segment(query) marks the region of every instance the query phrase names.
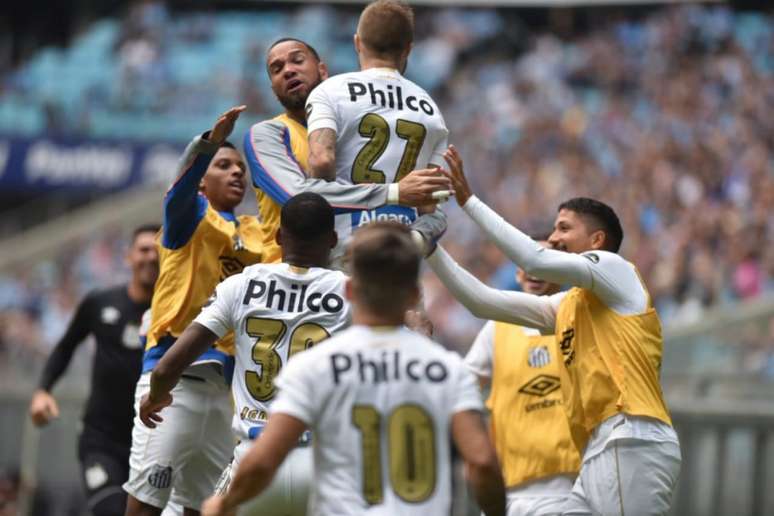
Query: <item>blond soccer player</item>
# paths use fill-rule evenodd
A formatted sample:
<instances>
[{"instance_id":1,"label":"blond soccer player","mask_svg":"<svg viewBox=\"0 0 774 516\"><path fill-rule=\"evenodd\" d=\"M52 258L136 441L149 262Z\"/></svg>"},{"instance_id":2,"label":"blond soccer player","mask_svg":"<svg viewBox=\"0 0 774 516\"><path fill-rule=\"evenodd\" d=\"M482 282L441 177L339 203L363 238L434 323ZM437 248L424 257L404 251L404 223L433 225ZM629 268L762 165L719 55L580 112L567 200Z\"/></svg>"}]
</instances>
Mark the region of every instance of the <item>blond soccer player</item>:
<instances>
[{"instance_id":1,"label":"blond soccer player","mask_svg":"<svg viewBox=\"0 0 774 516\"><path fill-rule=\"evenodd\" d=\"M572 441L563 407L559 376L560 353L553 332L542 334L534 328L489 320L479 333L465 358L465 363L478 377L482 387L490 386L487 406L491 413L490 430L497 452L507 490L507 516L543 516L559 514L571 491L580 466L580 456ZM561 286L528 275L519 268L517 278L524 292L534 295L547 296L560 292ZM540 240L540 245L547 246L547 242Z\"/></svg>"},{"instance_id":2,"label":"blond soccer player","mask_svg":"<svg viewBox=\"0 0 774 516\"><path fill-rule=\"evenodd\" d=\"M338 210L336 228L341 243L334 252L333 263L339 263L352 233L374 221L391 220L408 225L430 225L428 231L444 225L440 213L419 218L415 206L430 205L448 196L449 182L434 169L443 163L443 154L447 145L448 131L440 109L425 90L403 76L413 43L414 17L412 9L403 2L395 0L378 0L369 4L361 13L354 42L360 66L360 71L337 75L325 80L311 92L306 102L309 149L309 172L311 176L342 185L378 183L386 187L385 205L364 210L355 203L350 210ZM404 201L411 177L416 188L410 202Z\"/></svg>"},{"instance_id":3,"label":"blond soccer player","mask_svg":"<svg viewBox=\"0 0 774 516\"><path fill-rule=\"evenodd\" d=\"M624 235L617 216L609 206L589 198L574 198L560 205L549 242L554 249L546 249L506 222L472 194L463 172L462 159L452 146L446 156L458 203L492 241L514 262L532 276L574 288L548 297L491 289L458 266L440 246L427 261L454 295L478 317L525 325L555 333L562 356L560 377L563 399L573 440L582 453L581 470L562 514L659 515L668 513L681 462L679 442L668 412L659 381L663 342L660 322L649 295L634 265L617 254Z\"/></svg>"}]
</instances>

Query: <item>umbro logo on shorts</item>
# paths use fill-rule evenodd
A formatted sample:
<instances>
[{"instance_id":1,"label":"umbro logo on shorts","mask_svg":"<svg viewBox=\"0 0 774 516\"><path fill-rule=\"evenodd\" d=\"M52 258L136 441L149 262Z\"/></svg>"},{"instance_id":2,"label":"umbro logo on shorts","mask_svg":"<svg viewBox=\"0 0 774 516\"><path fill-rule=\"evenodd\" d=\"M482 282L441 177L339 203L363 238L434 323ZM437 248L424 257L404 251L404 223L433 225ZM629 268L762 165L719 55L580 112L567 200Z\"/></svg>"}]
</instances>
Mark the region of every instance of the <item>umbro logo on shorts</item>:
<instances>
[{"instance_id":1,"label":"umbro logo on shorts","mask_svg":"<svg viewBox=\"0 0 774 516\"><path fill-rule=\"evenodd\" d=\"M172 478L172 469L170 465L165 467L157 464L153 468L152 472L148 477L148 481L150 485L158 489L165 489L170 487Z\"/></svg>"}]
</instances>

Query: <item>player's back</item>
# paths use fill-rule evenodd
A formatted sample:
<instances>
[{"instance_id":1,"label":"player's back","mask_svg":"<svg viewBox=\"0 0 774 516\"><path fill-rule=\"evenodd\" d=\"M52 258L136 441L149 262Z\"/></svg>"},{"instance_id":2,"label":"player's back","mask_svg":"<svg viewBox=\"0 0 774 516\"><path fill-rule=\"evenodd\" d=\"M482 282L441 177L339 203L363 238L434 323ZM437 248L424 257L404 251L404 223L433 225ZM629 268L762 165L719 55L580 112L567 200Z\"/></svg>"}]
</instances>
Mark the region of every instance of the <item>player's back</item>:
<instances>
[{"instance_id":1,"label":"player's back","mask_svg":"<svg viewBox=\"0 0 774 516\"><path fill-rule=\"evenodd\" d=\"M271 410L293 415L306 422L314 431L316 484L312 496L311 515L331 514L408 515L448 514L451 506L451 471L450 428L452 414L481 407L480 395L473 376L464 368L461 358L429 340L405 328L376 329L364 326L356 326L337 335L321 346L301 355L289 365L276 381L281 393Z\"/></svg>"},{"instance_id":2,"label":"player's back","mask_svg":"<svg viewBox=\"0 0 774 516\"><path fill-rule=\"evenodd\" d=\"M240 439L254 438L266 421L269 406L276 393L274 380L291 356L305 350L350 324L350 307L344 296L346 277L342 272L317 267L307 268L297 267L285 263L259 264L248 267L240 274L230 278L219 286L212 308L196 319L208 327L223 323L235 329L236 349L236 360L233 383L235 411L232 427Z\"/></svg>"},{"instance_id":3,"label":"player's back","mask_svg":"<svg viewBox=\"0 0 774 516\"><path fill-rule=\"evenodd\" d=\"M307 105L310 133L321 126L334 128L337 132L336 175L338 180L353 183L395 183L415 168L424 168L431 163L440 165L444 163L442 156L447 144L448 130L438 107L426 91L400 74L397 70L386 68L371 68L366 70L338 75L323 82L310 95ZM325 124L324 118L335 117L335 128Z\"/></svg>"}]
</instances>

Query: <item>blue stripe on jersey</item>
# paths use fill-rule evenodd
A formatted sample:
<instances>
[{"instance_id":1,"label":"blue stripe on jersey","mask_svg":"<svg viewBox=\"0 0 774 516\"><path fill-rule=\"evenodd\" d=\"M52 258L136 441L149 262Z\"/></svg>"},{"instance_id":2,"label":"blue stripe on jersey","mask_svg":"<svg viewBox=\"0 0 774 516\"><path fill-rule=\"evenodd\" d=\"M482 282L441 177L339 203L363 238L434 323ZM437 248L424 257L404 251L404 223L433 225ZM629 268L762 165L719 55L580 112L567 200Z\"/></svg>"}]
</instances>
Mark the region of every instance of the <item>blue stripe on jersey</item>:
<instances>
[{"instance_id":1,"label":"blue stripe on jersey","mask_svg":"<svg viewBox=\"0 0 774 516\"><path fill-rule=\"evenodd\" d=\"M229 386L232 382L235 364L234 357L226 354L214 348L210 348L197 358L191 365L212 362L216 362L221 365L225 381ZM160 339L157 345L147 350L144 354L142 373L151 372L160 359L175 342L176 338L169 336L165 336Z\"/></svg>"},{"instance_id":2,"label":"blue stripe on jersey","mask_svg":"<svg viewBox=\"0 0 774 516\"><path fill-rule=\"evenodd\" d=\"M283 205L291 198L290 194L283 189L280 184L273 179L258 158L257 154L253 148L250 130L245 134L244 143L244 149L250 170L253 184L256 188L259 188L272 198L278 204ZM285 144L293 161L297 164L297 162L289 149L289 134L286 128L287 142Z\"/></svg>"},{"instance_id":3,"label":"blue stripe on jersey","mask_svg":"<svg viewBox=\"0 0 774 516\"><path fill-rule=\"evenodd\" d=\"M399 222L408 225L415 221L417 217L416 209L407 207L394 205L386 205L370 210L361 210L351 213L352 232L356 231L358 228L380 220L390 220Z\"/></svg>"},{"instance_id":4,"label":"blue stripe on jersey","mask_svg":"<svg viewBox=\"0 0 774 516\"><path fill-rule=\"evenodd\" d=\"M169 196L165 197L164 208L164 220L162 232L162 245L168 249L179 249L186 245L195 232L199 224L206 214L208 202L204 196L200 194L196 194L194 207L196 211L184 212L189 210L178 212L174 210L174 206L169 204Z\"/></svg>"}]
</instances>

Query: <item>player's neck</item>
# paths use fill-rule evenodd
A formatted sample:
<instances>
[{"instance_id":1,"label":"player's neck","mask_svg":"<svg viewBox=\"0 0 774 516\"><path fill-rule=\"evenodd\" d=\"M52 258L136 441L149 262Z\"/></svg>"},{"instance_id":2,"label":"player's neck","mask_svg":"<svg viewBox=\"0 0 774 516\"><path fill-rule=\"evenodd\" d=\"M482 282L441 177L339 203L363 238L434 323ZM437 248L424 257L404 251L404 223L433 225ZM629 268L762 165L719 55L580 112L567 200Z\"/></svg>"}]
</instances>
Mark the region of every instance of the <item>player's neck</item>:
<instances>
[{"instance_id":1,"label":"player's neck","mask_svg":"<svg viewBox=\"0 0 774 516\"><path fill-rule=\"evenodd\" d=\"M285 114L291 119L297 122L303 126L306 126L306 117L304 109L296 110L287 110L286 108Z\"/></svg>"},{"instance_id":2,"label":"player's neck","mask_svg":"<svg viewBox=\"0 0 774 516\"><path fill-rule=\"evenodd\" d=\"M394 60L367 56L363 56L360 61L361 67L361 71L378 68L385 68L392 69L397 71L401 70L400 69L399 63Z\"/></svg>"},{"instance_id":3,"label":"player's neck","mask_svg":"<svg viewBox=\"0 0 774 516\"><path fill-rule=\"evenodd\" d=\"M395 327L403 325L405 318L402 316L389 315L372 312L354 303L353 308L352 323L355 325L360 325L372 327L386 327L391 326Z\"/></svg>"},{"instance_id":4,"label":"player's neck","mask_svg":"<svg viewBox=\"0 0 774 516\"><path fill-rule=\"evenodd\" d=\"M141 303L150 302L153 294L153 286L147 287L134 279L129 282L127 288L127 292L130 299L136 303Z\"/></svg>"},{"instance_id":5,"label":"player's neck","mask_svg":"<svg viewBox=\"0 0 774 516\"><path fill-rule=\"evenodd\" d=\"M305 268L320 267L324 268L328 266L329 260L329 252L321 253L295 252L292 250L286 251L283 247L283 263L297 267Z\"/></svg>"}]
</instances>

